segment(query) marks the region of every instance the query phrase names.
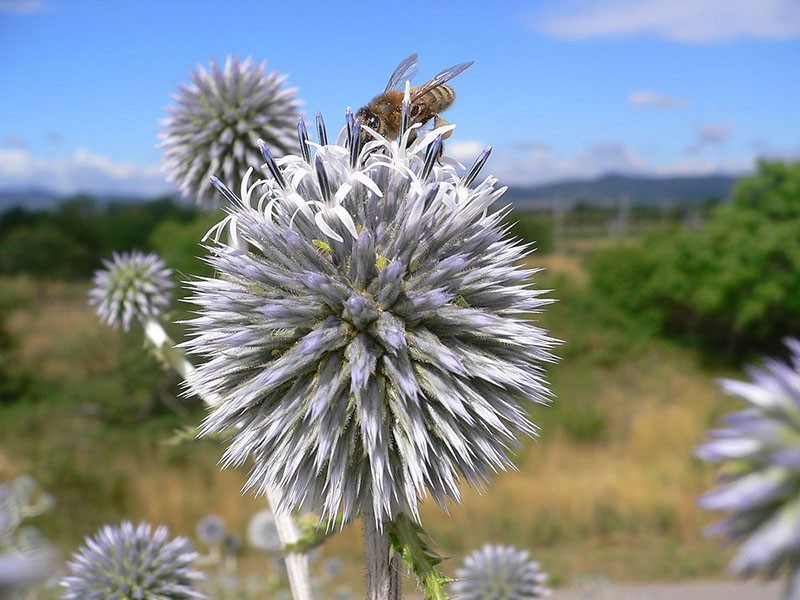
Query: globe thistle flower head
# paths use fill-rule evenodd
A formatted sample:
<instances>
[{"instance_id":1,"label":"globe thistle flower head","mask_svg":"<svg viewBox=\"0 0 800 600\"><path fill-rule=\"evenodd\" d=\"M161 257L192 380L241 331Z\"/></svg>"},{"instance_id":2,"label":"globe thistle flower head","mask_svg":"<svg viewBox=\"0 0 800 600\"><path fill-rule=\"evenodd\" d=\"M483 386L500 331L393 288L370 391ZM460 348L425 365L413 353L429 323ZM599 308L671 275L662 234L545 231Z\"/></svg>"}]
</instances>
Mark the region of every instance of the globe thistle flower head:
<instances>
[{"instance_id":1,"label":"globe thistle flower head","mask_svg":"<svg viewBox=\"0 0 800 600\"><path fill-rule=\"evenodd\" d=\"M707 432L709 439L697 448L696 455L703 460L726 465L720 477L720 486L700 498L700 505L709 510L726 512L728 517L706 529L709 535L723 535L729 543L741 543L729 566L731 572L748 577L760 572L771 578L784 574L788 575L787 598L800 598L800 341L788 339L787 344L792 354L790 364L775 360L765 361L764 368L749 368L750 381L722 380L722 388L745 401L747 407L724 416L724 427Z\"/></svg>"},{"instance_id":2,"label":"globe thistle flower head","mask_svg":"<svg viewBox=\"0 0 800 600\"><path fill-rule=\"evenodd\" d=\"M223 518L218 515L213 514L209 514L200 519L196 527L196 533L199 540L209 546L218 546L224 543L227 532L226 524Z\"/></svg>"},{"instance_id":3,"label":"globe thistle flower head","mask_svg":"<svg viewBox=\"0 0 800 600\"><path fill-rule=\"evenodd\" d=\"M114 253L112 260L103 259L104 269L96 271L93 279L94 287L89 293L90 303L96 306L97 314L104 323L113 326L121 325L126 332L130 329L131 322L135 319L143 323L148 319L159 317L170 304L171 291L174 286L172 279L172 272L155 253L145 254L137 250L130 252Z\"/></svg>"},{"instance_id":4,"label":"globe thistle flower head","mask_svg":"<svg viewBox=\"0 0 800 600\"><path fill-rule=\"evenodd\" d=\"M524 600L547 597L552 593L546 586L548 575L542 571L539 561L531 560L527 551L522 551L510 546L487 544L466 557L463 567L456 570L456 579L452 585L453 596L459 600Z\"/></svg>"},{"instance_id":5,"label":"globe thistle flower head","mask_svg":"<svg viewBox=\"0 0 800 600\"><path fill-rule=\"evenodd\" d=\"M193 550L190 539L180 536L170 540L167 528L161 525L153 531L149 524L143 522L137 526L128 521L124 521L118 526L104 526L77 551L67 565L70 573L59 581L64 590L61 600L126 600L131 599L156 600L175 600L207 597L195 588L195 584L204 576L191 567L198 554Z\"/></svg>"},{"instance_id":6,"label":"globe thistle flower head","mask_svg":"<svg viewBox=\"0 0 800 600\"><path fill-rule=\"evenodd\" d=\"M282 546L280 541L274 516L271 510L264 509L257 512L249 521L247 527L247 539L251 546L257 549L267 552L276 552L280 550Z\"/></svg>"},{"instance_id":7,"label":"globe thistle flower head","mask_svg":"<svg viewBox=\"0 0 800 600\"><path fill-rule=\"evenodd\" d=\"M199 67L190 74L191 84L178 86L173 105L168 108L169 116L163 120L160 134L164 165L169 180L178 184L183 194L194 198L202 205L214 207L218 205L218 196L208 180L211 175L220 176L238 189L243 173L258 160L257 139L264 138L278 156L296 151L297 145L293 130L302 104L296 97L296 88L286 87L287 76L274 71L267 72L265 60L257 64L249 58L242 61L237 57L228 56L222 69L212 60L209 70Z\"/></svg>"},{"instance_id":8,"label":"globe thistle flower head","mask_svg":"<svg viewBox=\"0 0 800 600\"><path fill-rule=\"evenodd\" d=\"M458 499L460 478L480 487L497 471L511 466L508 450L518 444L517 433L536 434L527 412L529 403L547 403L550 394L541 373L554 341L527 319L549 302L529 281L534 271L518 264L532 249L510 238L501 221L507 211L488 212L504 191L492 176L473 186L488 149L470 170L439 154L443 136L455 126L424 132L416 124L404 130L399 140L386 140L349 115L336 142L327 144L324 121L316 119L320 144L309 141L304 122L297 127L303 153L277 159L261 143L266 177L251 184L248 172L238 196L216 179L215 183L229 202L228 215L210 234L214 240L208 261L218 275L189 282L199 316L188 323L193 336L184 346L202 360L188 383L192 393L221 399L202 425L202 434L234 431L222 464L238 466L253 458L248 485L263 493L270 487L282 490L282 509L308 509L333 522L338 514L347 523L368 505L378 524L402 512L418 520L417 503L428 492L439 504ZM225 229L232 244L219 243ZM362 129L371 135L362 146Z\"/></svg>"}]
</instances>

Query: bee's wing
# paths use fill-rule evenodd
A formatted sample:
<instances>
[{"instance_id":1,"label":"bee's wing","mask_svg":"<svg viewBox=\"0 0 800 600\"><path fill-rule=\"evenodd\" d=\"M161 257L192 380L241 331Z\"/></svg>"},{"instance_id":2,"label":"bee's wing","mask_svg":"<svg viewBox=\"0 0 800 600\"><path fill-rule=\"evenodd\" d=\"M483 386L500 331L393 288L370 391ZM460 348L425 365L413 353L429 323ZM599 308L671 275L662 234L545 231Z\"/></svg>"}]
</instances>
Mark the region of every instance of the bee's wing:
<instances>
[{"instance_id":1,"label":"bee's wing","mask_svg":"<svg viewBox=\"0 0 800 600\"><path fill-rule=\"evenodd\" d=\"M427 82L421 86L413 88L410 100L413 102L424 95L429 91L448 82L472 65L475 61L471 61L456 65L442 71Z\"/></svg>"},{"instance_id":2,"label":"bee's wing","mask_svg":"<svg viewBox=\"0 0 800 600\"><path fill-rule=\"evenodd\" d=\"M385 92L392 91L396 89L407 80L411 78L416 71L418 55L415 52L406 58L399 64L390 77L386 87Z\"/></svg>"}]
</instances>

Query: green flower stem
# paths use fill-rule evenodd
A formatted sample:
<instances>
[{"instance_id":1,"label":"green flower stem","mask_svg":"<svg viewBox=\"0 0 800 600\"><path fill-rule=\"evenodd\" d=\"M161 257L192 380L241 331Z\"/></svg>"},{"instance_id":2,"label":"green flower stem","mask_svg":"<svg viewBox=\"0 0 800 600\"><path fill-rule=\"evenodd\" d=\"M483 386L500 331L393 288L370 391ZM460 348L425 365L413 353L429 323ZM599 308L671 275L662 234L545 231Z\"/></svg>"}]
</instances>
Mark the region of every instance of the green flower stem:
<instances>
[{"instance_id":1,"label":"green flower stem","mask_svg":"<svg viewBox=\"0 0 800 600\"><path fill-rule=\"evenodd\" d=\"M186 359L183 351L175 347L173 341L167 334L162 325L157 319L149 318L143 324L146 337L153 346L159 359L166 365L180 374L182 378L187 379L194 371L193 365ZM289 580L294 600L313 600L307 553L290 551L284 555ZM270 488L266 494L270 508L275 518L276 526L282 546L289 546L295 544L301 539L291 514L278 512L277 508L280 497L280 491ZM217 398L203 397L203 401L209 406L213 406L219 402Z\"/></svg>"},{"instance_id":2,"label":"green flower stem","mask_svg":"<svg viewBox=\"0 0 800 600\"><path fill-rule=\"evenodd\" d=\"M399 576L399 562L396 555L392 550L388 528L385 522L382 528L378 528L371 503L367 503L362 512L362 521L367 574L367 600L401 600L401 586Z\"/></svg>"}]
</instances>

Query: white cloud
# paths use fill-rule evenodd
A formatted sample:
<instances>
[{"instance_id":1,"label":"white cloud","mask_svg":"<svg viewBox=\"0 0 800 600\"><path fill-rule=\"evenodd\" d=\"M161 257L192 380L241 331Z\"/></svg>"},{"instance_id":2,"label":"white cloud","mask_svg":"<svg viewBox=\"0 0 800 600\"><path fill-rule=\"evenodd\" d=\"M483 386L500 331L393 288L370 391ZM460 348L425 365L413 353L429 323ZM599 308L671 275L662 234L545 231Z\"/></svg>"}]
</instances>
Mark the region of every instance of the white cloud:
<instances>
[{"instance_id":1,"label":"white cloud","mask_svg":"<svg viewBox=\"0 0 800 600\"><path fill-rule=\"evenodd\" d=\"M150 196L173 192L174 188L168 184L159 169L158 165L138 165L130 162L118 163L106 157L92 153L86 149L79 149L69 155L61 155L49 160L32 154L26 148L0 148L0 188L11 189L22 189L34 187L45 188L59 193L68 194L79 192L144 196Z\"/></svg>"},{"instance_id":2,"label":"white cloud","mask_svg":"<svg viewBox=\"0 0 800 600\"><path fill-rule=\"evenodd\" d=\"M498 177L503 184L524 185L545 183L568 179L595 177L609 172L640 173L648 171L648 166L641 157L621 143L612 141L593 145L571 156L558 156L548 146L541 144L534 147L528 152L498 152L492 157L490 166L485 169Z\"/></svg>"},{"instance_id":3,"label":"white cloud","mask_svg":"<svg viewBox=\"0 0 800 600\"><path fill-rule=\"evenodd\" d=\"M445 142L445 149L446 155L468 166L471 165L484 149L486 146L479 141L473 140L465 140L463 141Z\"/></svg>"},{"instance_id":4,"label":"white cloud","mask_svg":"<svg viewBox=\"0 0 800 600\"><path fill-rule=\"evenodd\" d=\"M555 9L534 16L534 25L537 29L558 37L573 39L614 36L653 35L677 42L692 43L711 43L748 37L774 39L800 37L800 2L793 0L612 0L601 2L590 0L572 0L553 5Z\"/></svg>"},{"instance_id":5,"label":"white cloud","mask_svg":"<svg viewBox=\"0 0 800 600\"><path fill-rule=\"evenodd\" d=\"M687 102L683 100L671 97L667 95L655 92L647 91L636 91L629 94L627 101L632 106L639 108L651 107L673 109L683 108L687 106Z\"/></svg>"},{"instance_id":6,"label":"white cloud","mask_svg":"<svg viewBox=\"0 0 800 600\"><path fill-rule=\"evenodd\" d=\"M726 143L730 134L730 126L724 123L715 123L700 127L696 133L694 140L687 149L687 153L692 154L697 153L710 146L720 146Z\"/></svg>"},{"instance_id":7,"label":"white cloud","mask_svg":"<svg viewBox=\"0 0 800 600\"><path fill-rule=\"evenodd\" d=\"M620 141L608 141L592 145L580 151L567 155L555 153L548 145L541 143L529 144L515 143L506 148L496 148L484 170L485 175L491 174L497 177L502 185L538 185L572 179L589 179L612 173L647 176L687 176L720 173L739 174L753 169L754 157L717 158L690 154L657 164L645 159ZM710 128L706 133L711 137L722 134L721 129L713 133Z\"/></svg>"},{"instance_id":8,"label":"white cloud","mask_svg":"<svg viewBox=\"0 0 800 600\"><path fill-rule=\"evenodd\" d=\"M0 12L19 14L30 14L43 11L49 7L41 0L0 0Z\"/></svg>"},{"instance_id":9,"label":"white cloud","mask_svg":"<svg viewBox=\"0 0 800 600\"><path fill-rule=\"evenodd\" d=\"M649 174L660 176L696 176L717 174L722 173L732 175L737 175L752 171L755 165L755 159L740 157L717 160L699 157L685 157L666 164L655 166Z\"/></svg>"}]
</instances>

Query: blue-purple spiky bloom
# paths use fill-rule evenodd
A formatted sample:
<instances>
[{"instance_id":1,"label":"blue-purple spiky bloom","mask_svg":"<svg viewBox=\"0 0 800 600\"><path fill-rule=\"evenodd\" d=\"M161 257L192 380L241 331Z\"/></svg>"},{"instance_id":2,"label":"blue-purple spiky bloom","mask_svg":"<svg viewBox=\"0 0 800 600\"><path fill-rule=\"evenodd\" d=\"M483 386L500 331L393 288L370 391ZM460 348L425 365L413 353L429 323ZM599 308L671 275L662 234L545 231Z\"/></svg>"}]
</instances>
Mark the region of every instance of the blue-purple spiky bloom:
<instances>
[{"instance_id":1,"label":"blue-purple spiky bloom","mask_svg":"<svg viewBox=\"0 0 800 600\"><path fill-rule=\"evenodd\" d=\"M177 93L173 95L174 104L167 108L170 116L162 121L163 129L160 134L164 165L169 180L177 183L185 196L195 198L198 203L209 206L218 206L218 196L210 183L209 177L216 174L237 188L247 167L258 162L257 139L265 139L279 156L296 151L295 127L302 103L296 97L296 88L286 87L287 76L274 71L267 73L265 60L257 64L249 58L243 61L236 57L228 56L222 69L213 60L208 71L201 67L190 73L191 85L179 84Z\"/></svg>"},{"instance_id":2,"label":"blue-purple spiky bloom","mask_svg":"<svg viewBox=\"0 0 800 600\"><path fill-rule=\"evenodd\" d=\"M93 278L95 287L89 292L90 303L96 306L97 314L103 322L112 326L121 325L126 332L130 329L131 322L135 319L143 323L149 319L158 318L171 302L171 291L174 286L171 271L156 253L145 254L137 249L131 252L114 253L112 260L103 259L105 269L96 271Z\"/></svg>"},{"instance_id":3,"label":"blue-purple spiky bloom","mask_svg":"<svg viewBox=\"0 0 800 600\"><path fill-rule=\"evenodd\" d=\"M465 560L464 566L456 570L456 579L452 585L452 591L456 600L527 600L549 596L551 592L546 586L548 575L542 571L540 563L530 559L529 553L509 546L487 544L469 555Z\"/></svg>"},{"instance_id":4,"label":"blue-purple spiky bloom","mask_svg":"<svg viewBox=\"0 0 800 600\"><path fill-rule=\"evenodd\" d=\"M346 523L367 507L379 524L403 512L418 520L417 503L428 491L439 504L459 497L459 479L481 486L495 471L512 466L507 451L518 444L516 433L536 434L536 426L528 419L528 402L547 403L550 394L542 375L542 363L553 359L549 351L555 342L528 319L548 302L529 280L535 271L518 264L532 249L510 238L501 222L507 210L488 212L504 191L491 176L472 186L488 155L488 149L465 175L462 165L440 156L443 135L452 125L408 139L415 126L392 142L369 130L374 139L360 148L362 124L349 116L336 145L310 143L302 120L298 127L303 153L276 160L262 143L267 179L242 185L241 199L220 183L230 214L216 229L230 228L231 245L215 244L208 259L217 276L189 282L200 315L189 323L194 336L185 346L202 360L188 386L194 394L221 399L201 427L204 434L235 431L222 463L238 466L253 458L248 486L260 491L281 489L283 509L309 509L332 521L340 513ZM323 121L318 119L321 140L325 138Z\"/></svg>"},{"instance_id":5,"label":"blue-purple spiky bloom","mask_svg":"<svg viewBox=\"0 0 800 600\"><path fill-rule=\"evenodd\" d=\"M67 564L70 574L62 578L60 584L65 590L60 600L177 600L207 597L194 587L204 576L191 565L198 555L194 550L189 539L181 536L170 540L167 528L161 525L153 531L149 524L142 523L135 527L131 522L125 521L118 526L103 526L94 537L85 539L85 543Z\"/></svg>"},{"instance_id":6,"label":"blue-purple spiky bloom","mask_svg":"<svg viewBox=\"0 0 800 600\"><path fill-rule=\"evenodd\" d=\"M196 527L196 535L200 541L209 546L219 546L223 544L228 533L226 524L224 520L220 515L210 514L201 518Z\"/></svg>"},{"instance_id":7,"label":"blue-purple spiky bloom","mask_svg":"<svg viewBox=\"0 0 800 600\"><path fill-rule=\"evenodd\" d=\"M728 512L727 518L709 527L707 532L712 535L724 535L728 541L741 544L729 567L735 573L747 577L760 572L771 578L781 575L788 575L786 598L800 600L800 341L788 339L787 344L792 353L790 365L774 359L766 361L763 369L749 368L750 382L724 380L720 383L726 391L739 397L747 403L747 408L726 415L723 428L708 431L709 440L698 447L696 453L702 460L725 464L720 487L701 497L700 503L705 509Z\"/></svg>"}]
</instances>

